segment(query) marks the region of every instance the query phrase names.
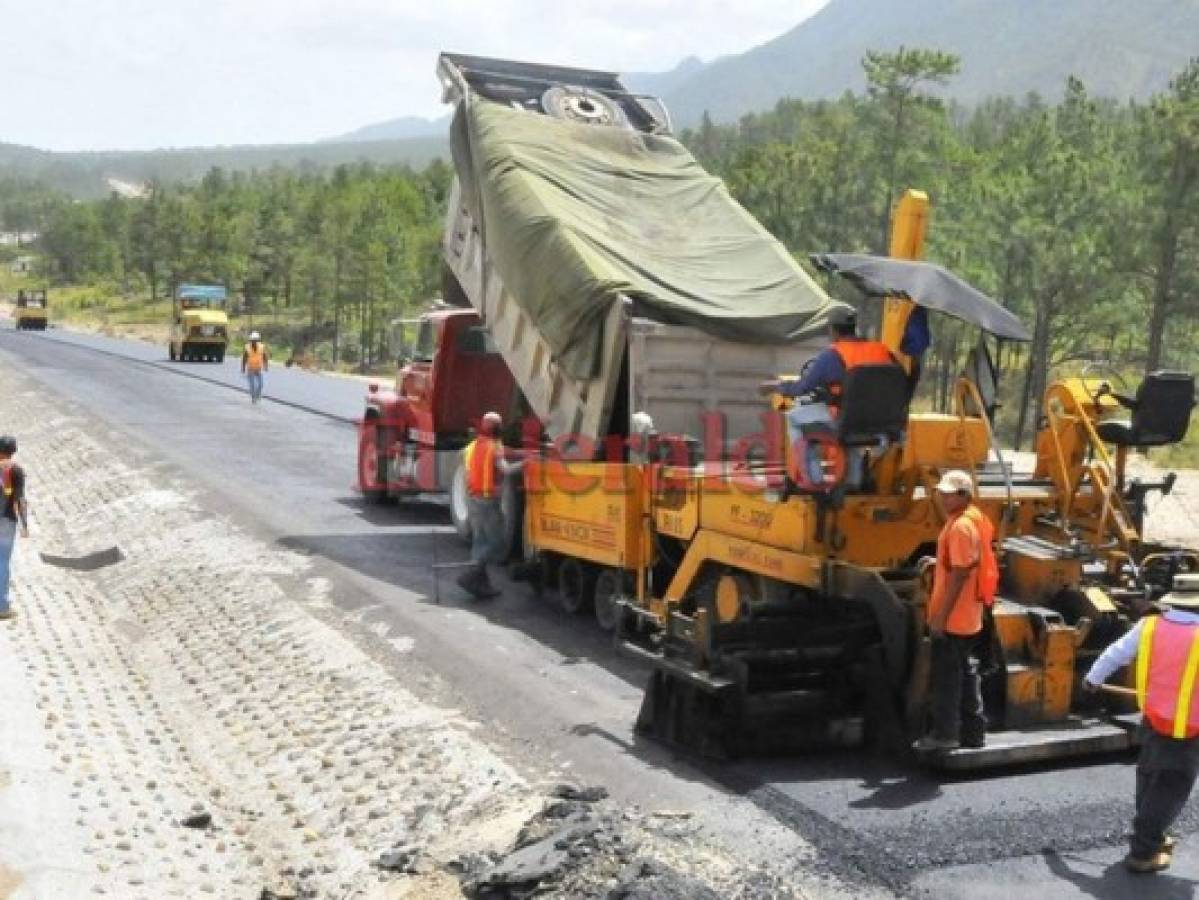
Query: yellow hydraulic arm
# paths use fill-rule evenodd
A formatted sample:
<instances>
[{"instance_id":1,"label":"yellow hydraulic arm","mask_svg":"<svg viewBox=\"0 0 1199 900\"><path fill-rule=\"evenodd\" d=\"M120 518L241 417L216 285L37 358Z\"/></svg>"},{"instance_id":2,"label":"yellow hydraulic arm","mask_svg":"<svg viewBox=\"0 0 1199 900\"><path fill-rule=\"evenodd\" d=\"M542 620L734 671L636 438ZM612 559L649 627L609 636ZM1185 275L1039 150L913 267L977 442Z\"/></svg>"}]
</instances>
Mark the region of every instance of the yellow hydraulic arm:
<instances>
[{"instance_id":1,"label":"yellow hydraulic arm","mask_svg":"<svg viewBox=\"0 0 1199 900\"><path fill-rule=\"evenodd\" d=\"M923 191L907 189L896 205L892 226L889 254L893 258L914 260L922 258L929 217L930 205L928 195ZM907 323L915 304L906 298L889 297L884 300L881 340L889 348L906 371L911 372L911 359L899 351Z\"/></svg>"}]
</instances>

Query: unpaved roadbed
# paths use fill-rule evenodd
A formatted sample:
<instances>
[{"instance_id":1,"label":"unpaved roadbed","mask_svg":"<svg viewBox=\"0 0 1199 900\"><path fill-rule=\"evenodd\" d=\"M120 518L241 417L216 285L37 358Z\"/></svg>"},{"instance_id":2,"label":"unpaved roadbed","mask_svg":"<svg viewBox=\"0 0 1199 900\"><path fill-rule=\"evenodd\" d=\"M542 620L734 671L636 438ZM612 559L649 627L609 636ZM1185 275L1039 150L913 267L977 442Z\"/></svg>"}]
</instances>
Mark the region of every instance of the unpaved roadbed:
<instances>
[{"instance_id":1,"label":"unpaved roadbed","mask_svg":"<svg viewBox=\"0 0 1199 900\"><path fill-rule=\"evenodd\" d=\"M21 456L30 472L34 538L18 545L13 596L20 618L0 627L0 675L6 691L0 747L0 896L27 897L389 897L520 896L540 886L541 896L803 896L800 872L736 858L699 833L687 815L646 814L589 794L532 782L487 747L484 728L451 710L429 705L327 622L329 583L313 576L304 557L271 545L206 509L160 472L123 463L88 420L51 412L34 384L9 370L0 421L21 438ZM37 552L74 557L119 545L124 558L90 572L44 564Z\"/></svg>"}]
</instances>

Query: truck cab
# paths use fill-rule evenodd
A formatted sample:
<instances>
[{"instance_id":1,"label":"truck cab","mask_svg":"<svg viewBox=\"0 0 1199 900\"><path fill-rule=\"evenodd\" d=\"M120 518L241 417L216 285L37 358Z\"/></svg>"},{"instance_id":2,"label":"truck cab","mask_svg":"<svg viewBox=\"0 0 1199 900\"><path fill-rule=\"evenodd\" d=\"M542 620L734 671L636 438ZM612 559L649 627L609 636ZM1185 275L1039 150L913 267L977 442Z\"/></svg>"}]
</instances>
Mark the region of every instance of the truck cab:
<instances>
[{"instance_id":1,"label":"truck cab","mask_svg":"<svg viewBox=\"0 0 1199 900\"><path fill-rule=\"evenodd\" d=\"M182 284L177 290L173 302L168 353L170 360L223 362L228 341L228 318L226 310L227 292L223 285Z\"/></svg>"},{"instance_id":2,"label":"truck cab","mask_svg":"<svg viewBox=\"0 0 1199 900\"><path fill-rule=\"evenodd\" d=\"M47 306L47 293L45 289L20 289L17 296L15 314L15 328L22 330L46 330L48 321Z\"/></svg>"},{"instance_id":3,"label":"truck cab","mask_svg":"<svg viewBox=\"0 0 1199 900\"><path fill-rule=\"evenodd\" d=\"M394 386L388 389L374 382L369 386L359 432L358 487L371 501L420 494L451 493L456 480L462 495L461 453L483 413L495 410L511 423L518 407L520 393L508 368L478 314L469 309L438 306L416 319L396 321L394 338L399 367ZM465 498L450 498L456 527L465 530Z\"/></svg>"}]
</instances>

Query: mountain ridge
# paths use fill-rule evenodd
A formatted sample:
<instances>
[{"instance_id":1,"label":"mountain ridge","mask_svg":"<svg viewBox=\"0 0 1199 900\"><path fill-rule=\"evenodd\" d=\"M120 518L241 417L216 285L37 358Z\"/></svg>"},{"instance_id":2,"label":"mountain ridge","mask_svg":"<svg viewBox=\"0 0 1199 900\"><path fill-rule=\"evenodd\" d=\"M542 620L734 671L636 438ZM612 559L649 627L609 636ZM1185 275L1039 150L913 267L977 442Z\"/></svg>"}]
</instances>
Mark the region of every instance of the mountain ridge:
<instances>
[{"instance_id":1,"label":"mountain ridge","mask_svg":"<svg viewBox=\"0 0 1199 900\"><path fill-rule=\"evenodd\" d=\"M742 53L714 61L666 93L664 99L680 126L696 125L706 110L716 122L732 122L745 113L770 109L779 99L825 99L866 87L860 61L868 50L894 51L901 45L954 52L962 58L962 70L944 93L967 106L997 95L1023 96L1033 91L1051 100L1059 97L1068 76L1077 75L1095 95L1138 100L1165 89L1199 47L1184 40L1186 34L1199 35L1199 0L1069 0L1048 4L1035 0L879 0L834 0L787 33Z\"/></svg>"}]
</instances>

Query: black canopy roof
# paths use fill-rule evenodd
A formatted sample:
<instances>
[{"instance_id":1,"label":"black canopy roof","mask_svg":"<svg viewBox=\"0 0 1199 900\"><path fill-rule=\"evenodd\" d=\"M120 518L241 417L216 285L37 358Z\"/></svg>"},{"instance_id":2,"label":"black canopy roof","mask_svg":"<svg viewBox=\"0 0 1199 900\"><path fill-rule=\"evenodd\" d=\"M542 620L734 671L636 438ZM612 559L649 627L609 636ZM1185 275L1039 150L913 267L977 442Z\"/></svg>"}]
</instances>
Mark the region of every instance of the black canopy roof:
<instances>
[{"instance_id":1,"label":"black canopy roof","mask_svg":"<svg viewBox=\"0 0 1199 900\"><path fill-rule=\"evenodd\" d=\"M906 298L921 306L942 312L979 327L999 338L1017 341L1030 341L1032 336L1016 316L998 303L943 267L932 263L850 253L811 254L810 259L817 268L843 276L865 293L872 296L897 296Z\"/></svg>"}]
</instances>

